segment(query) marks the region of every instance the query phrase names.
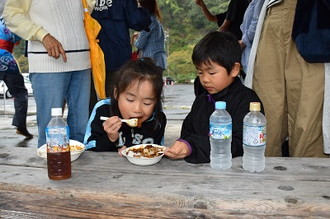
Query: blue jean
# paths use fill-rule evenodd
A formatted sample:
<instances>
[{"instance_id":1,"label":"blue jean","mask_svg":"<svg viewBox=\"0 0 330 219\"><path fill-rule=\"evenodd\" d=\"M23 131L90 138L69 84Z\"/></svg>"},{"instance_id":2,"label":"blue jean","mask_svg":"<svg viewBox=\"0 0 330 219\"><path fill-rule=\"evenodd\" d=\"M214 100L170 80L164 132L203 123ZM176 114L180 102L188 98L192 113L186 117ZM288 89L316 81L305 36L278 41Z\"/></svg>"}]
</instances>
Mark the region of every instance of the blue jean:
<instances>
[{"instance_id":1,"label":"blue jean","mask_svg":"<svg viewBox=\"0 0 330 219\"><path fill-rule=\"evenodd\" d=\"M87 122L89 115L89 104L90 94L91 74L90 69L85 70L59 73L30 73L30 78L36 103L37 111L38 137L38 147L40 147L46 143L45 129L47 126L51 118L51 108L62 108L65 100L68 107L68 113L67 122L70 129L70 139L76 140L82 142L84 137Z\"/></svg>"}]
</instances>

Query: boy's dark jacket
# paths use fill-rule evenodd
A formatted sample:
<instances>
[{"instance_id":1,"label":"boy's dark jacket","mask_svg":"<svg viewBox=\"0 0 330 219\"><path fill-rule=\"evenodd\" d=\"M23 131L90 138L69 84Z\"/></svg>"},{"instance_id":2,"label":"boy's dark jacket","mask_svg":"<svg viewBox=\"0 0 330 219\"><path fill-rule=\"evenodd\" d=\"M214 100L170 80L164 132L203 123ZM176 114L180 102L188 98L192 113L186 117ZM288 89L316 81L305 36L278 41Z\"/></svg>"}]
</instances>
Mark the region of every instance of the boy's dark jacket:
<instances>
[{"instance_id":1,"label":"boy's dark jacket","mask_svg":"<svg viewBox=\"0 0 330 219\"><path fill-rule=\"evenodd\" d=\"M128 147L140 144L150 144L152 143L161 145L162 143L165 130L166 122L166 116L162 111L159 116L159 122L153 116L146 121L143 122L141 128L133 128L129 127L125 122L120 129L122 142L121 143L119 139L115 142L111 142L108 137L106 132L104 130L102 125L104 121L100 120L100 116L105 116L110 117L115 115L112 111L110 104L110 99L106 99L98 102L94 108L88 123L86 132L85 137L84 144L86 144L88 149L96 151L117 151L119 147L124 145ZM89 147L95 143L95 147L91 148ZM122 117L118 115L117 116Z\"/></svg>"},{"instance_id":2,"label":"boy's dark jacket","mask_svg":"<svg viewBox=\"0 0 330 219\"><path fill-rule=\"evenodd\" d=\"M242 156L243 154L242 140L243 120L244 116L249 112L249 106L250 102L261 102L258 96L253 90L246 87L242 84L239 78L235 78L233 83L223 90L215 94L210 95L206 91L196 97L191 110L183 122L180 138L185 140L192 146L192 153L184 159L190 163L206 163L210 162L210 143L208 133L209 135L209 118L215 109L215 101L225 101L227 106L226 109L232 117L232 144L231 151L233 157ZM263 106L262 111L263 113Z\"/></svg>"}]
</instances>

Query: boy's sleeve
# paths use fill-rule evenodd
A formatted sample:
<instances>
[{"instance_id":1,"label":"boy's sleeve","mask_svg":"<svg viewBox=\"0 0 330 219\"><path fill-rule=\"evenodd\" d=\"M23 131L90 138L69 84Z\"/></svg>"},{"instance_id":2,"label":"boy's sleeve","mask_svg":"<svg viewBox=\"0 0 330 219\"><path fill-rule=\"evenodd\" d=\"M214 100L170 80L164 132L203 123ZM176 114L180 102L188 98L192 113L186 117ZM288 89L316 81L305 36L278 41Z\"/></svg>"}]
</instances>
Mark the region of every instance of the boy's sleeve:
<instances>
[{"instance_id":1,"label":"boy's sleeve","mask_svg":"<svg viewBox=\"0 0 330 219\"><path fill-rule=\"evenodd\" d=\"M125 13L127 21L127 23L129 28L137 31L141 31L147 28L151 24L151 20L149 15L147 11L146 10L142 8L138 8L137 3L135 0L130 0L126 1Z\"/></svg>"},{"instance_id":2,"label":"boy's sleeve","mask_svg":"<svg viewBox=\"0 0 330 219\"><path fill-rule=\"evenodd\" d=\"M183 159L189 163L209 163L210 161L209 157L210 153L210 149L209 138L207 135L197 134L193 132L193 126L192 124L194 120L196 121L195 117L193 116L191 112L190 112L185 119L182 125L181 135L180 138L186 141L190 144L191 148L191 154Z\"/></svg>"}]
</instances>

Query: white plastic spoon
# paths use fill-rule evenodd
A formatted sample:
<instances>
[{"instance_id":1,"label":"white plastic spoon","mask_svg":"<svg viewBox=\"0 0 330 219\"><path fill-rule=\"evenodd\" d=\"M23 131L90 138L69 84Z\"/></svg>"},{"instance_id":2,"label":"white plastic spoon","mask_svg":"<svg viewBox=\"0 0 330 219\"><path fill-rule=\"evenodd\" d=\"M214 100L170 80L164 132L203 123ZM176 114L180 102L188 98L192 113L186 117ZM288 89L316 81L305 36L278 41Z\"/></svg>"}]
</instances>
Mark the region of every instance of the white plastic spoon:
<instances>
[{"instance_id":1,"label":"white plastic spoon","mask_svg":"<svg viewBox=\"0 0 330 219\"><path fill-rule=\"evenodd\" d=\"M136 118L132 118L134 119L121 119L121 121L126 123L127 124L131 127L135 127L138 126L138 119ZM110 117L106 117L102 116L99 118L104 121L108 119Z\"/></svg>"}]
</instances>

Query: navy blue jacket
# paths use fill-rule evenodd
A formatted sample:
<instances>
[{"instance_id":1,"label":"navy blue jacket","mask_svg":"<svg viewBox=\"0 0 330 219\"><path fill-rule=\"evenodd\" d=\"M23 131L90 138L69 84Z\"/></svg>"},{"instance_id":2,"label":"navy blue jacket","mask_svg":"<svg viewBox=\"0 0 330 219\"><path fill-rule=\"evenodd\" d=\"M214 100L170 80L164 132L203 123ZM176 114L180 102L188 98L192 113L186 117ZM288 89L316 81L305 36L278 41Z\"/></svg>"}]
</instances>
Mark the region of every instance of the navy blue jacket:
<instances>
[{"instance_id":1,"label":"navy blue jacket","mask_svg":"<svg viewBox=\"0 0 330 219\"><path fill-rule=\"evenodd\" d=\"M131 58L132 48L131 50L129 28L138 31L147 29L151 22L148 12L144 9L138 8L136 0L97 0L92 15L100 24L102 28L98 36L100 46L104 53L106 65L106 72L114 72L123 64Z\"/></svg>"}]
</instances>

